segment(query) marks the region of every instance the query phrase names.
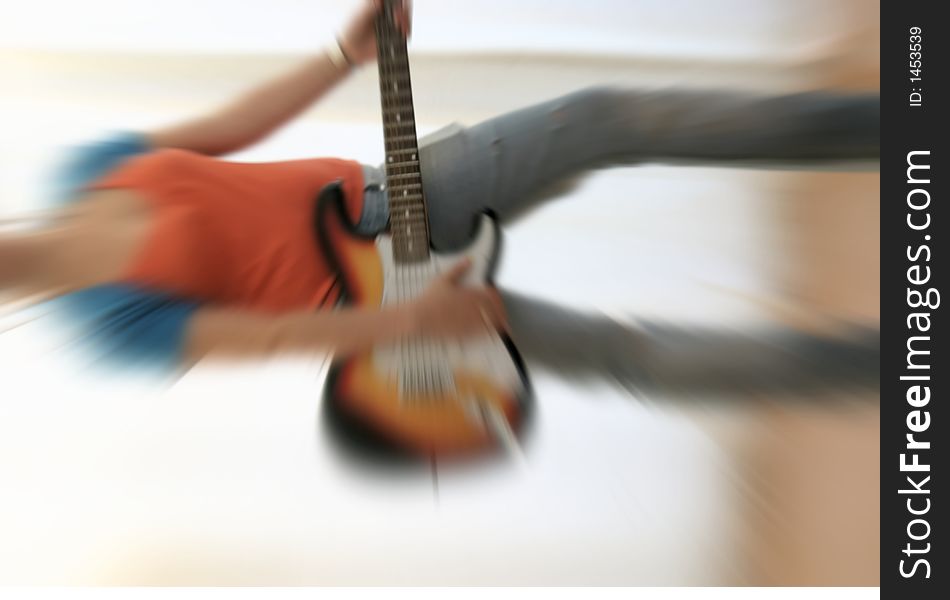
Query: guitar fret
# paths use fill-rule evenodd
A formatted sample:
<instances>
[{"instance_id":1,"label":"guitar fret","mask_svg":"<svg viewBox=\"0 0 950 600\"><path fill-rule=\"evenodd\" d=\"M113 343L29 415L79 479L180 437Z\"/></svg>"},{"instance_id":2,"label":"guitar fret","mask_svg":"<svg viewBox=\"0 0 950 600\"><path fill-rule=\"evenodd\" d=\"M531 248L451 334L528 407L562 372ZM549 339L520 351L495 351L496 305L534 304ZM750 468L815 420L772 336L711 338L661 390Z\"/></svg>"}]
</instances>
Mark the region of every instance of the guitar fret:
<instances>
[{"instance_id":1,"label":"guitar fret","mask_svg":"<svg viewBox=\"0 0 950 600\"><path fill-rule=\"evenodd\" d=\"M395 91L391 89L381 88L381 107L385 110L403 108L408 111L411 111L413 107L413 99L410 93L399 91Z\"/></svg>"},{"instance_id":2,"label":"guitar fret","mask_svg":"<svg viewBox=\"0 0 950 600\"><path fill-rule=\"evenodd\" d=\"M401 135L391 136L386 139L387 142L393 143L397 143L403 141L417 141L416 134L410 134L408 135Z\"/></svg>"},{"instance_id":3,"label":"guitar fret","mask_svg":"<svg viewBox=\"0 0 950 600\"><path fill-rule=\"evenodd\" d=\"M386 152L386 156L402 157L408 154L410 158L408 160L417 160L419 151L417 146L414 144L410 145L402 144L392 148L387 147Z\"/></svg>"},{"instance_id":4,"label":"guitar fret","mask_svg":"<svg viewBox=\"0 0 950 600\"><path fill-rule=\"evenodd\" d=\"M387 126L399 126L414 122L414 116L411 111L400 109L394 109L384 112L383 124Z\"/></svg>"},{"instance_id":5,"label":"guitar fret","mask_svg":"<svg viewBox=\"0 0 950 600\"><path fill-rule=\"evenodd\" d=\"M394 161L390 160L387 164L387 169L394 168L416 167L420 164L418 160L400 161Z\"/></svg>"},{"instance_id":6,"label":"guitar fret","mask_svg":"<svg viewBox=\"0 0 950 600\"><path fill-rule=\"evenodd\" d=\"M401 106L395 106L391 107L383 107L382 112L383 119L382 120L384 125L388 125L406 123L414 120L414 113L412 109Z\"/></svg>"},{"instance_id":7,"label":"guitar fret","mask_svg":"<svg viewBox=\"0 0 950 600\"><path fill-rule=\"evenodd\" d=\"M417 171L416 172L406 173L387 173L387 179L392 180L406 180L411 179L418 178L422 175Z\"/></svg>"},{"instance_id":8,"label":"guitar fret","mask_svg":"<svg viewBox=\"0 0 950 600\"><path fill-rule=\"evenodd\" d=\"M403 144L396 145L397 143L392 141L392 137L388 139L385 139L386 145L386 154L389 155L399 151L405 151L411 155L418 153L418 148L416 144L409 145ZM410 136L414 138L416 136Z\"/></svg>"},{"instance_id":9,"label":"guitar fret","mask_svg":"<svg viewBox=\"0 0 950 600\"><path fill-rule=\"evenodd\" d=\"M394 150L388 153L393 156L399 156L405 154L415 154L417 150L416 148L406 148L399 150Z\"/></svg>"},{"instance_id":10,"label":"guitar fret","mask_svg":"<svg viewBox=\"0 0 950 600\"><path fill-rule=\"evenodd\" d=\"M393 17L394 2L386 0L376 22L377 56L385 151L386 191L389 199L390 219L394 257L399 262L414 262L427 259L429 255L429 239L428 222L422 184L416 126L412 95L408 53L405 38L395 25Z\"/></svg>"},{"instance_id":11,"label":"guitar fret","mask_svg":"<svg viewBox=\"0 0 950 600\"><path fill-rule=\"evenodd\" d=\"M416 134L415 126L413 122L399 122L401 123L384 124L385 135L387 135L391 137L397 135L412 135L414 138Z\"/></svg>"},{"instance_id":12,"label":"guitar fret","mask_svg":"<svg viewBox=\"0 0 950 600\"><path fill-rule=\"evenodd\" d=\"M417 202L422 199L422 194L409 194L405 196L401 195L390 194L389 203L394 205L399 204L405 205L409 204L413 204Z\"/></svg>"},{"instance_id":13,"label":"guitar fret","mask_svg":"<svg viewBox=\"0 0 950 600\"><path fill-rule=\"evenodd\" d=\"M395 114L400 114L406 118L410 118L414 116L414 112L411 103L406 103L386 102L385 97L381 108L385 120L395 120Z\"/></svg>"},{"instance_id":14,"label":"guitar fret","mask_svg":"<svg viewBox=\"0 0 950 600\"><path fill-rule=\"evenodd\" d=\"M413 100L410 94L403 92L396 92L382 88L381 91L381 107L383 110L402 109L410 112L413 108Z\"/></svg>"}]
</instances>

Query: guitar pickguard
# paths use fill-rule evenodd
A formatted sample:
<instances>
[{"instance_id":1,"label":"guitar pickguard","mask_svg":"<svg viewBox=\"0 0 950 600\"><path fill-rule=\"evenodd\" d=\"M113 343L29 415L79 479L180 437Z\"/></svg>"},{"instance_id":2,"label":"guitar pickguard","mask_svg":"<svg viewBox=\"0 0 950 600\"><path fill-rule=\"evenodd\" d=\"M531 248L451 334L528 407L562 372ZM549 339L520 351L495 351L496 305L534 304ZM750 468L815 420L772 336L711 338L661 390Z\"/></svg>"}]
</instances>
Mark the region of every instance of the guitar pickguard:
<instances>
[{"instance_id":1,"label":"guitar pickguard","mask_svg":"<svg viewBox=\"0 0 950 600\"><path fill-rule=\"evenodd\" d=\"M479 373L493 384L507 388L520 385L520 375L510 356L503 340L497 332L486 327L486 334L466 339L464 344L459 342L410 339L389 345L377 347L373 354L374 366L382 376L398 385L402 402L411 402L415 399L442 397L456 388L455 373L464 372ZM464 283L481 287L487 284L497 248L497 231L490 217L485 215L474 241L463 251L451 254L430 254L430 260L400 265L394 259L391 238L387 235L377 238L376 244L383 270L383 306L405 303L423 293L432 280L464 258L472 262ZM477 399L461 399L469 403Z\"/></svg>"}]
</instances>

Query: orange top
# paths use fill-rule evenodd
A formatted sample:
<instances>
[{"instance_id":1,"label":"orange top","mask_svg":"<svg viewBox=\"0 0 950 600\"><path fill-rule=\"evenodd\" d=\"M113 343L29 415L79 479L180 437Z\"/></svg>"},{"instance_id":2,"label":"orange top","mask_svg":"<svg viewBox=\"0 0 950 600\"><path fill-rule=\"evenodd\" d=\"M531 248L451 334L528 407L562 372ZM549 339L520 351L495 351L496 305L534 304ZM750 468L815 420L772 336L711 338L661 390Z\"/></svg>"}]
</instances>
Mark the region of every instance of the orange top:
<instances>
[{"instance_id":1,"label":"orange top","mask_svg":"<svg viewBox=\"0 0 950 600\"><path fill-rule=\"evenodd\" d=\"M315 237L313 219L316 199L323 186L342 178L350 217L355 223L362 208L363 170L358 162L335 159L315 159L268 163L233 163L182 150L163 149L129 159L117 169L90 186L94 189L129 188L144 194L154 211L150 234L122 280L192 299L272 312L318 308L333 288L334 274Z\"/></svg>"}]
</instances>

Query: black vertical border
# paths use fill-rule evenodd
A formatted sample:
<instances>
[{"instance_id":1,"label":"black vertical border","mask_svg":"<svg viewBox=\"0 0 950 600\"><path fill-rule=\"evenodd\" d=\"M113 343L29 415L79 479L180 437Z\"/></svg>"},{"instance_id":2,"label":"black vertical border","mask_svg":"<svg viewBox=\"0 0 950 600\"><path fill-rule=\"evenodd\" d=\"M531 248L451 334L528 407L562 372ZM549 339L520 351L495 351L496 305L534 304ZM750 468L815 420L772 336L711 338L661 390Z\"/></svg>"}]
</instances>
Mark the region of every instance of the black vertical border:
<instances>
[{"instance_id":1,"label":"black vertical border","mask_svg":"<svg viewBox=\"0 0 950 600\"><path fill-rule=\"evenodd\" d=\"M909 487L907 475L920 476L900 471L900 454L906 452L907 414L914 409L905 399L910 382L901 381L907 358L907 339L916 330L908 328L907 316L918 309L909 308L907 299L909 258L908 247L915 249L926 243L932 252L929 264L932 277L929 283L916 289L936 288L942 293L950 264L945 259L946 210L948 170L946 114L950 109L950 98L947 93L950 25L942 16L950 6L936 0L881 0L881 91L882 95L881 224L881 586L882 597L908 599L938 598L937 589L946 589L947 566L943 561L941 518L945 499L936 490L945 475L937 455L947 440L942 405L950 388L950 364L938 347L946 332L942 315L944 308L926 309L931 313L930 348L931 400L926 408L931 418L929 429L916 438L932 442L931 451L920 451L920 461L931 464L929 487L930 509L924 517L931 527L927 540L913 541L906 532L909 522L916 517L908 511L907 498L898 491ZM907 193L918 186L907 183L907 154L916 150L930 150L930 183L925 186L932 198L928 211L932 222L926 231L913 231L908 225ZM910 29L921 27L921 82L910 81ZM900 574L900 560L908 571L918 557L926 558L930 566L930 579L924 578L922 567L909 579ZM919 549L930 543L929 553L905 555L908 542ZM911 106L910 94L916 88L922 95L921 106ZM924 505L923 495L917 495L918 508ZM926 529L918 523L915 533L920 534Z\"/></svg>"}]
</instances>

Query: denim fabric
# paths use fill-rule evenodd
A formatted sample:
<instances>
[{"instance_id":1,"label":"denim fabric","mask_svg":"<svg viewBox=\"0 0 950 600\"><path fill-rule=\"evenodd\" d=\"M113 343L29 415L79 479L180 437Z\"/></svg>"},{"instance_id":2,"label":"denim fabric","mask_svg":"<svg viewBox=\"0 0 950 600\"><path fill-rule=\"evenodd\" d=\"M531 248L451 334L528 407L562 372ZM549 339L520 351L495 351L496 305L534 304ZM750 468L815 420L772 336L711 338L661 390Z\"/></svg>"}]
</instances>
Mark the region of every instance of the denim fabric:
<instances>
[{"instance_id":1,"label":"denim fabric","mask_svg":"<svg viewBox=\"0 0 950 600\"><path fill-rule=\"evenodd\" d=\"M105 175L126 160L138 154L150 151L147 140L142 134L128 131L120 131L109 134L94 142L69 149L55 168L50 179L51 187L51 202L60 205L73 201L86 185Z\"/></svg>"},{"instance_id":2,"label":"denim fabric","mask_svg":"<svg viewBox=\"0 0 950 600\"><path fill-rule=\"evenodd\" d=\"M645 91L596 87L587 89L502 115L466 128L454 124L420 140L420 157L433 245L446 251L466 243L474 217L489 208L505 223L514 219L561 191L563 185L585 172L600 167L625 164L698 162L704 164L809 164L822 161L876 159L879 154L880 104L878 95L813 92L776 96L714 91ZM387 223L379 214L381 199L371 198L373 224Z\"/></svg>"},{"instance_id":3,"label":"denim fabric","mask_svg":"<svg viewBox=\"0 0 950 600\"><path fill-rule=\"evenodd\" d=\"M136 368L157 373L170 372L180 367L185 344L187 325L194 312L200 308L200 303L185 300L169 295L120 283L89 287L50 301L50 307L68 320L68 328L76 332L74 344L83 348L85 359L97 364Z\"/></svg>"},{"instance_id":4,"label":"denim fabric","mask_svg":"<svg viewBox=\"0 0 950 600\"><path fill-rule=\"evenodd\" d=\"M385 181L385 175L381 169L375 167L363 165L364 190L362 210L356 230L365 235L375 235L386 229L389 219L388 198L383 188Z\"/></svg>"},{"instance_id":5,"label":"denim fabric","mask_svg":"<svg viewBox=\"0 0 950 600\"><path fill-rule=\"evenodd\" d=\"M83 345L97 361L126 367L134 366L156 371L172 370L179 365L183 349L187 324L200 304L126 284L105 284L67 294L50 302L51 307L68 318L70 326L77 330L77 343ZM132 132L116 132L92 143L70 149L51 175L50 181L53 188L52 203L63 204L76 200L85 186L121 165L125 160L150 150L144 135Z\"/></svg>"}]
</instances>

